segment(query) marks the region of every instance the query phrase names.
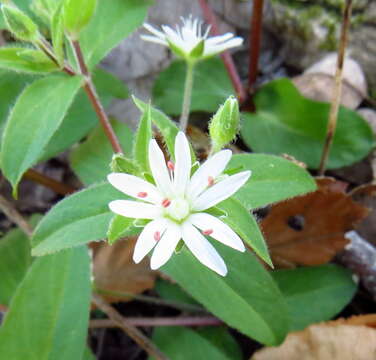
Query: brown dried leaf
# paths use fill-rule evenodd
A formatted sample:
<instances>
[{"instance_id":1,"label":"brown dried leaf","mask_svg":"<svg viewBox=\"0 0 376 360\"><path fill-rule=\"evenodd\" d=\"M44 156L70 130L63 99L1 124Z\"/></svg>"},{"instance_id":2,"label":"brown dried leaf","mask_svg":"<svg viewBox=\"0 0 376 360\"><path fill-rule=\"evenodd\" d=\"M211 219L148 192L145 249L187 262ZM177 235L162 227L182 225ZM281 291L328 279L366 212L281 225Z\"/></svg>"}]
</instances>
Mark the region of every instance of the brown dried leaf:
<instances>
[{"instance_id":1,"label":"brown dried leaf","mask_svg":"<svg viewBox=\"0 0 376 360\"><path fill-rule=\"evenodd\" d=\"M252 360L353 360L367 360L376 359L376 314L362 316L356 316L349 319L342 319L325 323L313 325L302 331L289 334L284 343L278 347L271 347L262 349L253 355Z\"/></svg>"},{"instance_id":2,"label":"brown dried leaf","mask_svg":"<svg viewBox=\"0 0 376 360\"><path fill-rule=\"evenodd\" d=\"M139 294L148 289L153 288L157 272L151 270L148 257L138 264L133 263L132 258L136 237L133 237L118 241L112 246L105 243L99 243L94 250L93 271L95 280L95 284L98 289L111 292ZM105 296L107 300L112 302L129 300L132 298L127 298L123 296L113 296L112 294Z\"/></svg>"},{"instance_id":3,"label":"brown dried leaf","mask_svg":"<svg viewBox=\"0 0 376 360\"><path fill-rule=\"evenodd\" d=\"M332 259L336 253L343 249L348 241L343 235L353 228L355 224L366 216L368 212L365 208L354 202L350 196L345 193L346 184L330 178L317 178L318 190L304 196L295 198L272 206L270 212L261 222L261 226L270 250L274 264L278 267L293 267L297 265L317 265L326 263Z\"/></svg>"}]
</instances>

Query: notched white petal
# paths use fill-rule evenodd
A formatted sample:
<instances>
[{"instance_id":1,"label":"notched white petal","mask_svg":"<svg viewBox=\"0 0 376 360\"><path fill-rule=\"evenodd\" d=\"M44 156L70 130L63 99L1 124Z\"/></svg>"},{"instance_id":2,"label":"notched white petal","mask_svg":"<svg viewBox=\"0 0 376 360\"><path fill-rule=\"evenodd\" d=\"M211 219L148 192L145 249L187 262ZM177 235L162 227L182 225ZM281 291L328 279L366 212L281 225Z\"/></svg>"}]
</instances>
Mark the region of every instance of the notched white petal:
<instances>
[{"instance_id":1,"label":"notched white petal","mask_svg":"<svg viewBox=\"0 0 376 360\"><path fill-rule=\"evenodd\" d=\"M187 139L184 133L180 131L176 136L175 145L175 157L176 159L174 175L174 186L176 195L184 195L186 190L187 185L190 177L191 165L191 160L190 147Z\"/></svg>"},{"instance_id":2,"label":"notched white petal","mask_svg":"<svg viewBox=\"0 0 376 360\"><path fill-rule=\"evenodd\" d=\"M154 219L161 216L162 211L160 207L155 205L134 201L124 200L116 200L109 203L109 207L111 211L119 215L126 217L140 219Z\"/></svg>"},{"instance_id":3,"label":"notched white petal","mask_svg":"<svg viewBox=\"0 0 376 360\"><path fill-rule=\"evenodd\" d=\"M195 226L204 232L207 232L209 236L224 244L237 250L243 252L245 251L245 247L242 241L238 235L226 224L212 215L205 213L197 213L191 215L188 220Z\"/></svg>"},{"instance_id":4,"label":"notched white petal","mask_svg":"<svg viewBox=\"0 0 376 360\"><path fill-rule=\"evenodd\" d=\"M182 236L185 243L189 249L198 260L203 264L220 275L224 277L227 273L227 268L222 258L214 248L196 228L191 224L189 222L185 222L182 227Z\"/></svg>"},{"instance_id":5,"label":"notched white petal","mask_svg":"<svg viewBox=\"0 0 376 360\"><path fill-rule=\"evenodd\" d=\"M207 209L232 196L241 187L246 183L251 175L251 171L245 171L240 173L233 175L225 179L214 185L202 193L193 203L192 208L196 211L202 211Z\"/></svg>"}]
</instances>

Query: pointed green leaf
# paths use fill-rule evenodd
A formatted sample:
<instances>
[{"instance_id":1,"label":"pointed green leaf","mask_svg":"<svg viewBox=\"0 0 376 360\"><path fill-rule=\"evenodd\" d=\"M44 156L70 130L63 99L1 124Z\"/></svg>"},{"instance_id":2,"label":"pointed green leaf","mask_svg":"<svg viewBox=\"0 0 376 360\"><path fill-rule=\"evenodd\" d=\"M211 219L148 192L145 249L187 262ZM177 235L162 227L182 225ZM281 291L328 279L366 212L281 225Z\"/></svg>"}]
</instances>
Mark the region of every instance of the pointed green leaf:
<instances>
[{"instance_id":1,"label":"pointed green leaf","mask_svg":"<svg viewBox=\"0 0 376 360\"><path fill-rule=\"evenodd\" d=\"M255 219L247 209L237 200L233 198L229 198L216 206L227 213L226 217L220 218L226 223L254 250L256 254L270 266L273 267L272 261L269 254L266 243Z\"/></svg>"},{"instance_id":2,"label":"pointed green leaf","mask_svg":"<svg viewBox=\"0 0 376 360\"><path fill-rule=\"evenodd\" d=\"M222 319L225 323L260 342L269 345L279 344L284 338L289 327L288 320L287 306L281 293L271 276L260 263L253 254L249 252L241 253L216 242L215 246L223 257L228 267L228 274L223 278L204 266L185 248L179 254L175 254L162 269L170 276L192 296L216 316Z\"/></svg>"},{"instance_id":3,"label":"pointed green leaf","mask_svg":"<svg viewBox=\"0 0 376 360\"><path fill-rule=\"evenodd\" d=\"M51 138L60 125L74 97L80 86L82 81L81 77L50 76L36 81L30 85L22 92L9 116L4 132L1 151L1 164L3 173L11 183L15 191L24 172L36 163Z\"/></svg>"},{"instance_id":4,"label":"pointed green leaf","mask_svg":"<svg viewBox=\"0 0 376 360\"><path fill-rule=\"evenodd\" d=\"M53 49L58 62L61 67L64 63L64 26L62 12L62 6L58 6L54 12L52 16L51 23L51 34Z\"/></svg>"},{"instance_id":5,"label":"pointed green leaf","mask_svg":"<svg viewBox=\"0 0 376 360\"><path fill-rule=\"evenodd\" d=\"M198 331L183 327L158 327L154 330L152 339L161 351L165 353L170 359L177 360L215 360L242 360L242 355L239 346L225 328L203 328ZM148 359L155 359L153 356Z\"/></svg>"},{"instance_id":6,"label":"pointed green leaf","mask_svg":"<svg viewBox=\"0 0 376 360\"><path fill-rule=\"evenodd\" d=\"M130 218L127 218L119 215L115 215L110 222L107 234L107 237L109 244L113 244L118 240L128 234L129 230L133 228L134 219Z\"/></svg>"},{"instance_id":7,"label":"pointed green leaf","mask_svg":"<svg viewBox=\"0 0 376 360\"><path fill-rule=\"evenodd\" d=\"M252 174L248 182L235 193L234 197L240 201L247 209L253 209L313 191L316 189L316 183L307 171L299 166L288 160L280 157L270 155L258 154L242 154L233 156L228 166L228 169L235 168L239 168L242 170L251 170Z\"/></svg>"},{"instance_id":8,"label":"pointed green leaf","mask_svg":"<svg viewBox=\"0 0 376 360\"><path fill-rule=\"evenodd\" d=\"M42 220L35 230L32 240L32 254L35 256L40 256L87 243L91 241L96 241L105 239L109 223L113 216L108 207L109 201L128 198L125 195L116 190L108 183L97 184L92 186L65 198L52 208Z\"/></svg>"},{"instance_id":9,"label":"pointed green leaf","mask_svg":"<svg viewBox=\"0 0 376 360\"><path fill-rule=\"evenodd\" d=\"M151 114L151 109L150 104L143 114L142 114L139 125L138 129L135 135L135 139L133 151L133 156L136 162L140 168L142 172L150 172L149 165L149 158L148 154L150 141L152 138L152 130L151 125L152 127Z\"/></svg>"},{"instance_id":10,"label":"pointed green leaf","mask_svg":"<svg viewBox=\"0 0 376 360\"><path fill-rule=\"evenodd\" d=\"M318 102L305 98L301 95L289 79L280 79L269 83L261 88L254 98L257 110L255 114L245 113L241 129L241 133L244 140L255 152L265 152L279 155L286 153L305 163L311 168L318 168L325 141L330 104ZM375 145L374 135L368 123L357 113L342 106L339 111L337 125L328 161L328 168L337 168L349 165L364 158Z\"/></svg>"},{"instance_id":11,"label":"pointed green leaf","mask_svg":"<svg viewBox=\"0 0 376 360\"><path fill-rule=\"evenodd\" d=\"M89 136L86 141L78 145L70 154L70 163L72 168L83 184L88 185L105 180L107 175L111 172L110 165L113 153L113 150L105 134L101 125L98 125ZM118 121L112 121L113 127L116 134L117 134L123 149L126 154L130 154L132 148L133 134L126 125Z\"/></svg>"},{"instance_id":12,"label":"pointed green leaf","mask_svg":"<svg viewBox=\"0 0 376 360\"><path fill-rule=\"evenodd\" d=\"M20 72L35 74L42 73L47 73L58 70L58 67L42 52L38 50L23 48L25 47L2 47L0 50L0 68L13 71Z\"/></svg>"},{"instance_id":13,"label":"pointed green leaf","mask_svg":"<svg viewBox=\"0 0 376 360\"><path fill-rule=\"evenodd\" d=\"M63 4L63 10L64 24L67 31L72 34L74 39L78 39L80 31L85 27L86 27L92 18L95 12L97 4L97 0L65 0Z\"/></svg>"},{"instance_id":14,"label":"pointed green leaf","mask_svg":"<svg viewBox=\"0 0 376 360\"><path fill-rule=\"evenodd\" d=\"M295 331L302 330L311 324L329 320L339 313L351 300L356 291L357 287L352 278L352 273L348 270L334 264L322 265L324 266L298 268L289 270L280 270L271 273L273 277L279 286L286 299L289 308L291 319L291 331Z\"/></svg>"},{"instance_id":15,"label":"pointed green leaf","mask_svg":"<svg viewBox=\"0 0 376 360\"><path fill-rule=\"evenodd\" d=\"M140 26L146 17L148 7L152 4L147 0L116 0L106 1L100 0L98 4L97 10L89 25L80 33L80 41L88 66L91 68L100 62L108 53L112 49L116 46L126 37Z\"/></svg>"},{"instance_id":16,"label":"pointed green leaf","mask_svg":"<svg viewBox=\"0 0 376 360\"><path fill-rule=\"evenodd\" d=\"M88 251L86 247L69 250L53 255L40 258L35 260L29 271L17 290L12 300L4 322L0 329L0 358L16 360L52 360L81 359L83 355L86 345L91 290Z\"/></svg>"}]
</instances>

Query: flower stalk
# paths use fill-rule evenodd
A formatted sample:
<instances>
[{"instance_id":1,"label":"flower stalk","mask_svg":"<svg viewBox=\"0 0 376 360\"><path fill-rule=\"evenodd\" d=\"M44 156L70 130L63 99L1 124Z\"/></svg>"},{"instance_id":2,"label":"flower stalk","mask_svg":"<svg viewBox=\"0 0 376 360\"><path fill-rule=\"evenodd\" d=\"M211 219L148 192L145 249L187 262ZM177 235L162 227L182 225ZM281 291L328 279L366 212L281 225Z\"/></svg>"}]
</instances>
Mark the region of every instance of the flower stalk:
<instances>
[{"instance_id":1,"label":"flower stalk","mask_svg":"<svg viewBox=\"0 0 376 360\"><path fill-rule=\"evenodd\" d=\"M193 62L187 62L186 76L184 90L183 102L182 107L182 111L180 119L180 129L184 132L186 132L190 110L191 104L193 84L194 82L194 69L195 63Z\"/></svg>"}]
</instances>

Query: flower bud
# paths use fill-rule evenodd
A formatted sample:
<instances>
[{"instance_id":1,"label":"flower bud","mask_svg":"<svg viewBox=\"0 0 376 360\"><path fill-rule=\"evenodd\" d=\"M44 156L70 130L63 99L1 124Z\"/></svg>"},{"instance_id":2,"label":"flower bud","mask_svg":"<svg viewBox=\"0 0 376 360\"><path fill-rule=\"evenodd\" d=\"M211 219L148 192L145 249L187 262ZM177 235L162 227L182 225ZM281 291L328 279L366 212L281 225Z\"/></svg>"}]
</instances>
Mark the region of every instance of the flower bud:
<instances>
[{"instance_id":1,"label":"flower bud","mask_svg":"<svg viewBox=\"0 0 376 360\"><path fill-rule=\"evenodd\" d=\"M226 101L219 109L213 117L210 123L209 128L209 132L212 142L213 149L213 153L217 152L227 144L234 140L237 134L239 125L239 117L240 119L238 101L231 95Z\"/></svg>"},{"instance_id":2,"label":"flower bud","mask_svg":"<svg viewBox=\"0 0 376 360\"><path fill-rule=\"evenodd\" d=\"M4 19L8 29L20 40L34 42L38 40L39 36L38 26L23 12L17 8L13 6L9 5L2 5L1 9L3 14Z\"/></svg>"}]
</instances>

